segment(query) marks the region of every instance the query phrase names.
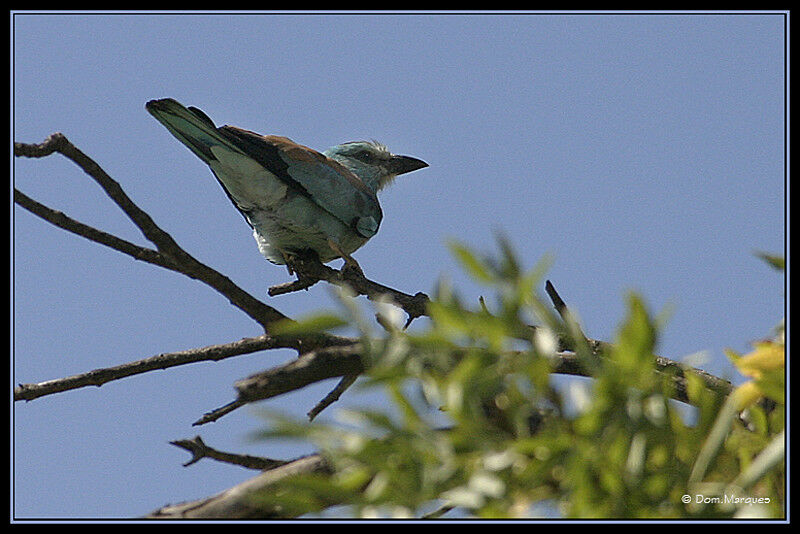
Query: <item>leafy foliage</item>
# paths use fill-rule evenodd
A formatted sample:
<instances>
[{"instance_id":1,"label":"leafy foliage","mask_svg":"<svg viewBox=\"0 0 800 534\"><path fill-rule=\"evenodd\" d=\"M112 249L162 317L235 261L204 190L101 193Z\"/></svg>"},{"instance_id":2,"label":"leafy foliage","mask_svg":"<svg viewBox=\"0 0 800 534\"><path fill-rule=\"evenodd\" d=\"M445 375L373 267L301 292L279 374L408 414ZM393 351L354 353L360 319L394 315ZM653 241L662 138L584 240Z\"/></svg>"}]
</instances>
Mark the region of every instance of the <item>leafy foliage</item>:
<instances>
[{"instance_id":1,"label":"leafy foliage","mask_svg":"<svg viewBox=\"0 0 800 534\"><path fill-rule=\"evenodd\" d=\"M492 307L483 299L469 307L447 283L441 283L429 309L429 328L413 333L401 330L396 320L381 321L389 333L380 337L371 332L354 301L344 296L349 317L340 321L325 315L319 325L358 324L364 338L369 368L359 387L381 389L390 401L386 406L339 413L338 423L292 421L273 414L263 437L291 437L314 442L332 466L332 474L295 476L260 498L264 504L281 505L288 515L316 514L338 505L338 514L357 517L416 517L451 513L474 517L526 517L537 515L578 518L670 518L755 516L780 518L785 514L783 448L784 413L784 345L782 337L756 345L754 353L743 357L730 353L739 370L751 379L726 400L705 387L701 379L687 370L689 396L694 409L670 399L672 383L654 369L659 327L639 294L627 296L627 312L608 351L595 353L575 335L580 330L558 319L534 289L541 286L546 262L525 273L507 242L501 240L499 258L485 257L460 244L451 244L452 251L466 272L495 295ZM569 387L557 387L552 375L560 343L576 347L575 354L593 379L571 378Z\"/></svg>"}]
</instances>

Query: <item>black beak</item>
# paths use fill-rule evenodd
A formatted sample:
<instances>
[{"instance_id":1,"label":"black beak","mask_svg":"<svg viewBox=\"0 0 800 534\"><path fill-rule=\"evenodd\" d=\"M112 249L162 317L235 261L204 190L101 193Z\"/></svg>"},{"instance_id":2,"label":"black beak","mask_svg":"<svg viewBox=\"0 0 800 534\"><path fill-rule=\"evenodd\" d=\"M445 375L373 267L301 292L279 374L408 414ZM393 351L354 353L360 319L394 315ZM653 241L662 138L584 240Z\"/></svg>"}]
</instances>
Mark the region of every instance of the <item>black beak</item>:
<instances>
[{"instance_id":1,"label":"black beak","mask_svg":"<svg viewBox=\"0 0 800 534\"><path fill-rule=\"evenodd\" d=\"M427 163L419 159L408 156L398 155L392 157L388 165L388 169L394 174L398 175L424 168L429 166Z\"/></svg>"}]
</instances>

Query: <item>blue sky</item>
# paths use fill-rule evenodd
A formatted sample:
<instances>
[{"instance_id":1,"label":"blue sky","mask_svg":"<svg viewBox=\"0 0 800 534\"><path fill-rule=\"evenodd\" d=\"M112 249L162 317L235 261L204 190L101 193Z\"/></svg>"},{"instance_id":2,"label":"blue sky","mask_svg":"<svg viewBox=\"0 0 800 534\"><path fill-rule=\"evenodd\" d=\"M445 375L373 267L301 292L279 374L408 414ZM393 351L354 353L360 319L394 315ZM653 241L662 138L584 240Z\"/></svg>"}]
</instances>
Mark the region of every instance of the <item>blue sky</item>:
<instances>
[{"instance_id":1,"label":"blue sky","mask_svg":"<svg viewBox=\"0 0 800 534\"><path fill-rule=\"evenodd\" d=\"M393 151L425 159L431 167L399 178L380 198L385 216L379 234L354 255L370 278L409 293L430 292L444 275L466 296L476 299L485 290L463 277L447 250L447 239L458 239L486 253L495 251L494 230L505 232L529 268L547 253L555 259L548 276L579 315L589 336L610 340L623 315L626 291L640 291L653 312L672 309L657 352L675 360L704 351L706 371L734 377L722 349L748 350L750 342L764 336L784 316L784 279L752 254L757 250L783 254L785 241L784 72L784 15L780 14L58 14L12 13L13 139L36 143L58 130L99 163L182 246L256 296L265 298L268 286L288 281L286 271L260 257L250 232L205 165L144 111L145 101L168 96L202 109L217 122L284 136L320 150L347 140L378 139ZM205 460L184 469L188 455L167 442L199 434L213 448L291 459L312 450L296 443L253 443L247 436L264 425L255 408L241 409L208 426L190 427L200 415L233 399L235 380L293 358L287 350L179 367L13 405L13 517L138 517L166 504L208 496L247 479L255 473ZM168 352L258 336L258 326L206 286L68 234L14 206L13 211L13 383L52 379ZM13 185L28 195L83 222L146 246L151 245L90 179L64 157L12 161ZM307 291L267 301L292 317L336 307L324 283ZM270 409L301 417L336 384L331 381L262 403ZM376 401L353 389L319 418L329 418L340 408Z\"/></svg>"}]
</instances>

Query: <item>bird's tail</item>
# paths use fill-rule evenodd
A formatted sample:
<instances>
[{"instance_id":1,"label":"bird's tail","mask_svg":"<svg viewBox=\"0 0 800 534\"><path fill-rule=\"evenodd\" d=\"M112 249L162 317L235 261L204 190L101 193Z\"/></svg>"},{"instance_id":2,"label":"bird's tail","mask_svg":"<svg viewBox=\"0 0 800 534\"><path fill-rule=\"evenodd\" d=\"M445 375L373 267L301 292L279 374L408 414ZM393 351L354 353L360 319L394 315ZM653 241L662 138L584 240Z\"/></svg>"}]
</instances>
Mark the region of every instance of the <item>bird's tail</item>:
<instances>
[{"instance_id":1,"label":"bird's tail","mask_svg":"<svg viewBox=\"0 0 800 534\"><path fill-rule=\"evenodd\" d=\"M147 101L146 110L161 123L180 141L207 164L215 158L210 149L211 146L220 145L231 147L231 143L220 134L212 120L203 112L199 109L194 107L186 107L175 100L170 98Z\"/></svg>"}]
</instances>

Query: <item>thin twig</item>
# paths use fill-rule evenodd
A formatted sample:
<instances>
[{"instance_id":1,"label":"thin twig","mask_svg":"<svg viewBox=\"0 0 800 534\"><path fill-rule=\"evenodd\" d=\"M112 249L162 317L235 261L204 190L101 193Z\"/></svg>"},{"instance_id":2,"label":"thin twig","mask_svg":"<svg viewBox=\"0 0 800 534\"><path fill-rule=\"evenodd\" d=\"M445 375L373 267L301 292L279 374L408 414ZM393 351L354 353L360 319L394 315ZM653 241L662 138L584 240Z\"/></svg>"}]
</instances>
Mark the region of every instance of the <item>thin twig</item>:
<instances>
[{"instance_id":1,"label":"thin twig","mask_svg":"<svg viewBox=\"0 0 800 534\"><path fill-rule=\"evenodd\" d=\"M50 208L34 200L15 188L14 193L14 202L35 215L60 228L106 246L142 261L175 271L178 270L175 264L157 251L139 246L130 242L87 225L67 216L62 212Z\"/></svg>"},{"instance_id":2,"label":"thin twig","mask_svg":"<svg viewBox=\"0 0 800 534\"><path fill-rule=\"evenodd\" d=\"M452 505L445 505L429 513L422 516L422 519L436 519L444 515L449 512L456 507Z\"/></svg>"},{"instance_id":3,"label":"thin twig","mask_svg":"<svg viewBox=\"0 0 800 534\"><path fill-rule=\"evenodd\" d=\"M237 381L234 385L238 392L237 399L205 414L192 425L196 426L216 421L225 415L249 403L272 398L323 380L350 375L356 376L365 370L361 358L361 348L357 343L348 346L328 347L309 352L286 364L252 375L247 378Z\"/></svg>"},{"instance_id":4,"label":"thin twig","mask_svg":"<svg viewBox=\"0 0 800 534\"><path fill-rule=\"evenodd\" d=\"M202 417L193 423L192 426L197 426L209 423L214 422L220 418L247 404L247 402L241 399L237 399L222 406L205 413Z\"/></svg>"},{"instance_id":5,"label":"thin twig","mask_svg":"<svg viewBox=\"0 0 800 534\"><path fill-rule=\"evenodd\" d=\"M14 400L24 400L29 401L47 395L89 386L100 386L111 381L143 373L201 361L217 361L231 357L276 348L289 348L284 340L263 335L252 338L245 338L234 342L209 346L170 353L165 353L112 367L96 369L88 372L63 378L36 383L21 384L14 389Z\"/></svg>"},{"instance_id":6,"label":"thin twig","mask_svg":"<svg viewBox=\"0 0 800 534\"><path fill-rule=\"evenodd\" d=\"M276 296L308 289L321 280L318 279L297 278L297 280L269 287L268 294L271 296Z\"/></svg>"},{"instance_id":7,"label":"thin twig","mask_svg":"<svg viewBox=\"0 0 800 534\"><path fill-rule=\"evenodd\" d=\"M188 451L192 454L192 458L182 466L186 467L191 465L203 458L209 458L222 462L241 466L249 469L264 470L273 469L289 463L285 461L247 455L237 454L220 451L206 445L199 435L190 440L178 440L172 441L169 443Z\"/></svg>"},{"instance_id":8,"label":"thin twig","mask_svg":"<svg viewBox=\"0 0 800 534\"><path fill-rule=\"evenodd\" d=\"M343 393L346 390L355 382L359 375L357 374L345 375L332 391L327 395L309 411L307 415L310 421L314 420L318 414L333 403L337 401Z\"/></svg>"},{"instance_id":9,"label":"thin twig","mask_svg":"<svg viewBox=\"0 0 800 534\"><path fill-rule=\"evenodd\" d=\"M560 296L551 282L547 279L545 286L545 290L553 303L554 307L561 317L564 322L577 340L584 348L588 348L589 338L583 332L574 315Z\"/></svg>"},{"instance_id":10,"label":"thin twig","mask_svg":"<svg viewBox=\"0 0 800 534\"><path fill-rule=\"evenodd\" d=\"M548 295L553 303L554 307L561 317L566 321L566 316L568 311L565 303L556 290L552 283L548 279L545 285L545 289Z\"/></svg>"}]
</instances>

